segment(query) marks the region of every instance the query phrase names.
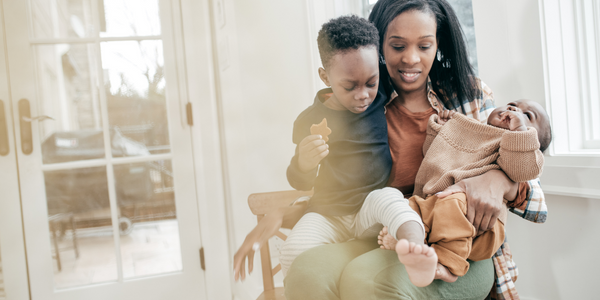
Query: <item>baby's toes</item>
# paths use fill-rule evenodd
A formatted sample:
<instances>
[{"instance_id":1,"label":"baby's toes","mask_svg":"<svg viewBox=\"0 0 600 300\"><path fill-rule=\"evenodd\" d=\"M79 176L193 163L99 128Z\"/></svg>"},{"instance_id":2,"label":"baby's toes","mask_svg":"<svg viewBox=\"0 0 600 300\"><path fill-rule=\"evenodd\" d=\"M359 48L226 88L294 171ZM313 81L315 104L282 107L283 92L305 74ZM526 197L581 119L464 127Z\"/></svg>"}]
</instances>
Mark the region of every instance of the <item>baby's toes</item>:
<instances>
[{"instance_id":1,"label":"baby's toes","mask_svg":"<svg viewBox=\"0 0 600 300\"><path fill-rule=\"evenodd\" d=\"M388 229L387 227L383 227L383 228L380 233L383 237L384 236L388 234Z\"/></svg>"}]
</instances>

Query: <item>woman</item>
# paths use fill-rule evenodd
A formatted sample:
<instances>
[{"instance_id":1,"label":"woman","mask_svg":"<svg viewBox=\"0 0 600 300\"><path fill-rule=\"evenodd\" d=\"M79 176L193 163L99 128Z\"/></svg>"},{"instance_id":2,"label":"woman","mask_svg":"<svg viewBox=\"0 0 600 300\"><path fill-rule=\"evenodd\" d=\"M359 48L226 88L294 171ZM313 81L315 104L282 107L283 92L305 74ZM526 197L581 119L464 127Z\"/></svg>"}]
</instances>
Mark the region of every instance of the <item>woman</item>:
<instances>
[{"instance_id":1,"label":"woman","mask_svg":"<svg viewBox=\"0 0 600 300\"><path fill-rule=\"evenodd\" d=\"M474 118L484 121L494 108L491 92L485 85L474 77L472 69L467 60L466 48L458 21L450 5L444 0L381 0L374 7L369 19L379 30L382 57L388 71L381 74L380 84L389 84L393 88L392 101L387 107L388 133L394 164L389 184L399 189L406 195L412 193L415 176L422 159L422 148L425 137L426 122L430 115L446 109L453 109ZM489 260L471 263L469 272L454 283L447 283L437 280L426 288L416 288L411 284L403 267L394 251L376 249L377 245L370 241L353 241L345 243L320 246L298 256L288 272L285 281L287 299L483 299L492 288L494 277L494 264ZM441 197L457 191L466 192L468 201L468 212L467 217L478 231L485 231L491 228L503 208L503 198L514 201L518 208L527 207L526 201L535 201L543 205L543 195L536 182L519 184L510 181L502 171L491 171L480 176L464 180L448 188ZM512 280L516 274L509 271L513 265L508 248L503 246L494 259L502 280L497 287L506 299L517 295ZM274 227L280 225L284 212L280 211L269 216L271 221L260 224L248 237L235 258L236 271L249 251L253 241L262 241L263 236L270 236ZM545 206L537 205L539 211L534 213L539 223L545 221ZM525 218L531 218L531 212L516 209ZM533 199L525 199L527 194L539 196Z\"/></svg>"}]
</instances>

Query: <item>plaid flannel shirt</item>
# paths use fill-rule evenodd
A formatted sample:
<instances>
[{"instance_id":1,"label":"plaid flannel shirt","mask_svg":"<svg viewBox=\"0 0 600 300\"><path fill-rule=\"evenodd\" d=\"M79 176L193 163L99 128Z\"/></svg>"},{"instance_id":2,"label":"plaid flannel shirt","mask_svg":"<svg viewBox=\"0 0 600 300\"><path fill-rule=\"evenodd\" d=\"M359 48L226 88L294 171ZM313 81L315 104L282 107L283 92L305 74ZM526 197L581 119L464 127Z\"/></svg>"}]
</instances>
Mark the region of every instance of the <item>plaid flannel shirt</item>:
<instances>
[{"instance_id":1,"label":"plaid flannel shirt","mask_svg":"<svg viewBox=\"0 0 600 300\"><path fill-rule=\"evenodd\" d=\"M432 89L432 85L430 80L428 80L427 89L427 94L429 102L438 113L445 109L455 110L472 118L477 119L483 123L487 123L487 118L495 108L492 91L485 83L478 79L476 79L480 90L477 97L471 101L456 105L454 101L444 101L438 98L437 94ZM544 223L547 215L547 209L543 192L541 188L539 179L535 179L527 182L520 183L519 190L519 194L516 201L509 203L509 211L529 221L537 223ZM518 274L518 269L512 258L509 246L506 239L503 244L494 255L492 259L495 267L495 273L496 282L490 293L492 299L519 299L514 282L516 281ZM441 103L444 105L437 105Z\"/></svg>"}]
</instances>

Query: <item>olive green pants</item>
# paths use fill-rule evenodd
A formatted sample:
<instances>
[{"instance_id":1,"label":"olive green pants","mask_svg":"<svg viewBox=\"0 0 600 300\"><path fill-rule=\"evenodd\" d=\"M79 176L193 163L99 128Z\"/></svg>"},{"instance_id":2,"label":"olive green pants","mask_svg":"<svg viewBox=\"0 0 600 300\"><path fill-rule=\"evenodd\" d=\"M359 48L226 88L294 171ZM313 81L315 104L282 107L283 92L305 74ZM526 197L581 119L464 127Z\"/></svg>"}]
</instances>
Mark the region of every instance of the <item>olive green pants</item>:
<instances>
[{"instance_id":1,"label":"olive green pants","mask_svg":"<svg viewBox=\"0 0 600 300\"><path fill-rule=\"evenodd\" d=\"M296 258L290 268L284 281L286 300L335 300L404 299L424 300L443 299L484 299L488 294L494 282L494 267L491 259L477 262L470 262L470 268L466 275L460 278L454 283L447 283L437 279L429 286L422 288L415 287L409 280L404 266L399 262L395 251L379 249L376 241L354 240L349 242L319 246L303 253Z\"/></svg>"}]
</instances>

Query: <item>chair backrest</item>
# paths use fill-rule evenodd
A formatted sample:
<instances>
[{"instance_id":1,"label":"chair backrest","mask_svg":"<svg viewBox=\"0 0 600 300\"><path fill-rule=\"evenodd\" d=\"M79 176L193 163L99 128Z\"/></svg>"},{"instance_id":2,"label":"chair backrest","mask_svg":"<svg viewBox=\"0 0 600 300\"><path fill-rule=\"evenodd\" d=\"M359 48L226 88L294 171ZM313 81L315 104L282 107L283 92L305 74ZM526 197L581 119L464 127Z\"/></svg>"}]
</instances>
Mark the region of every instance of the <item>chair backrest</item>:
<instances>
[{"instance_id":1,"label":"chair backrest","mask_svg":"<svg viewBox=\"0 0 600 300\"><path fill-rule=\"evenodd\" d=\"M253 214L257 216L258 222L268 213L278 208L292 205L299 198L312 195L313 191L294 191L285 191L251 194L248 198L248 204ZM275 290L273 277L282 269L280 264L272 268L269 245L268 241L260 249L262 273L263 277L263 285L265 291ZM285 241L287 237L286 235L279 231L275 235Z\"/></svg>"}]
</instances>

